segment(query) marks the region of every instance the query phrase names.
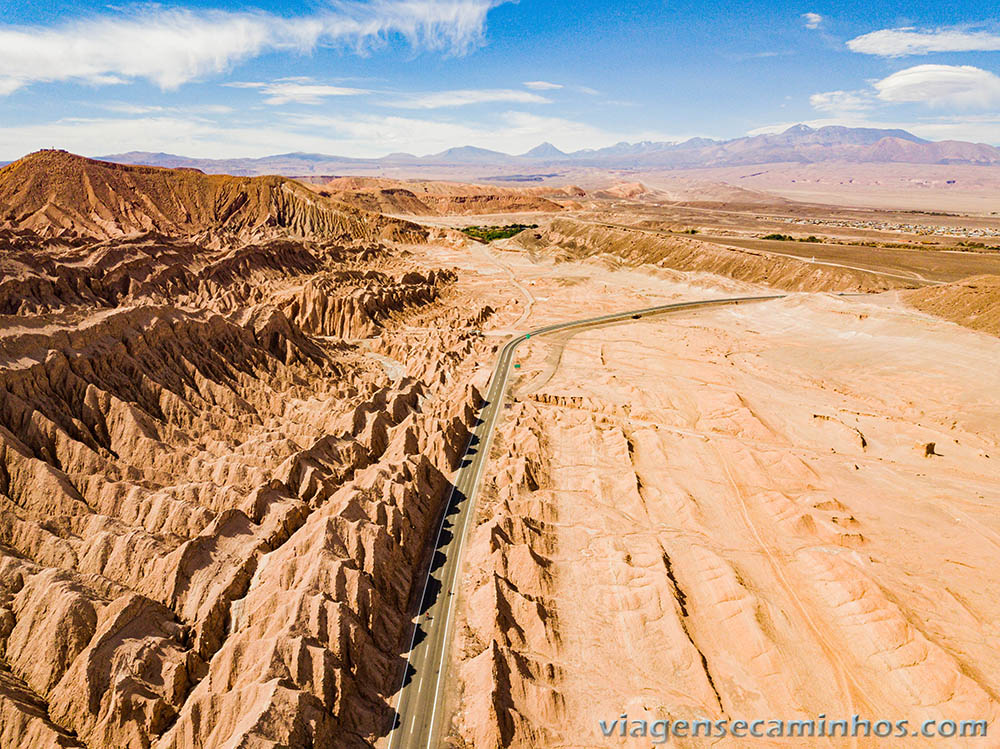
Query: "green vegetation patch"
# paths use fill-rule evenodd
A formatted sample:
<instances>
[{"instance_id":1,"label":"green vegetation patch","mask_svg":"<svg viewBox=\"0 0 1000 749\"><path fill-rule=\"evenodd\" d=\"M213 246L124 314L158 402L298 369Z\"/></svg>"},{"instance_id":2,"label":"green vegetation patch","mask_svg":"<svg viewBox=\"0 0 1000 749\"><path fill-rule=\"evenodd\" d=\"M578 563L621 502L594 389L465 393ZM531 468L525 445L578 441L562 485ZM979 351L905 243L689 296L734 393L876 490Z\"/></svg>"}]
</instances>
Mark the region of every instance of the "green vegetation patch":
<instances>
[{"instance_id":1,"label":"green vegetation patch","mask_svg":"<svg viewBox=\"0 0 1000 749\"><path fill-rule=\"evenodd\" d=\"M468 226L458 230L470 237L483 242L491 242L500 239L510 238L527 229L533 229L538 228L537 224L528 225L518 224L511 224L504 226Z\"/></svg>"},{"instance_id":2,"label":"green vegetation patch","mask_svg":"<svg viewBox=\"0 0 1000 749\"><path fill-rule=\"evenodd\" d=\"M799 238L789 235L777 233L773 233L762 237L762 239L767 240L790 241L794 241L810 243L822 243L823 240L813 235L803 238Z\"/></svg>"}]
</instances>

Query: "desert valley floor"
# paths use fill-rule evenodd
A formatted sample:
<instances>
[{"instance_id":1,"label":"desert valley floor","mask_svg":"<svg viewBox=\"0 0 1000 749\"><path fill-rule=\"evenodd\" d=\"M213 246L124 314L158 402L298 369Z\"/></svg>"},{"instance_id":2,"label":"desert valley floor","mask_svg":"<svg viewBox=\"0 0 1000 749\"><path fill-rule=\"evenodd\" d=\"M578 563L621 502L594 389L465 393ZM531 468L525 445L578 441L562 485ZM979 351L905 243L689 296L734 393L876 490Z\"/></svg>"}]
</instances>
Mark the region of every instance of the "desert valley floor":
<instances>
[{"instance_id":1,"label":"desert valley floor","mask_svg":"<svg viewBox=\"0 0 1000 749\"><path fill-rule=\"evenodd\" d=\"M436 745L462 748L649 746L649 740L602 737L599 720L813 718L996 720L1000 715L1000 593L994 573L1000 558L1000 220L976 208L937 217L892 207L804 204L791 197L706 182L674 188L612 182L603 189L541 186L528 189L350 179L319 183L275 177L240 178L91 161L60 152L40 152L0 170L0 747L238 748L390 747L397 698L437 529L502 345L511 337L549 324L694 299L783 295L780 299L671 312L533 338L518 347L461 560ZM486 245L458 229L516 223L525 230ZM864 739L816 739L810 746L888 746ZM802 741L756 739L753 746L802 746Z\"/></svg>"}]
</instances>

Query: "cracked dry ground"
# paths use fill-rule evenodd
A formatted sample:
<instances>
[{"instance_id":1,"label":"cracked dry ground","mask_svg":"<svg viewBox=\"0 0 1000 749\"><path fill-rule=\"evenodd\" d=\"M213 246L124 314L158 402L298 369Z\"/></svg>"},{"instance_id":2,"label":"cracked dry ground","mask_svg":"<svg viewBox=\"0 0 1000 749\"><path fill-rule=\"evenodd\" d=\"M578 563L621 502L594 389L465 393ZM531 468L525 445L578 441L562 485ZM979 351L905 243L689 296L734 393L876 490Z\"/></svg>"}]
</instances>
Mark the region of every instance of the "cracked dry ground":
<instances>
[{"instance_id":1,"label":"cracked dry ground","mask_svg":"<svg viewBox=\"0 0 1000 749\"><path fill-rule=\"evenodd\" d=\"M597 723L627 714L630 719L840 719L858 714L871 720L986 719L998 718L1000 590L993 572L1000 557L998 461L1000 457L1000 341L886 303L801 295L767 303L689 311L529 344L487 475L496 477L485 491L465 568L452 745L468 747L649 746L650 739L603 738ZM809 746L894 745L862 738L805 740ZM803 740L753 739L753 746L803 746ZM670 745L702 746L706 740L671 738ZM728 738L714 745L744 747L749 740Z\"/></svg>"},{"instance_id":2,"label":"cracked dry ground","mask_svg":"<svg viewBox=\"0 0 1000 749\"><path fill-rule=\"evenodd\" d=\"M479 397L468 383L474 360L488 360L492 345L478 331L492 312L452 271L418 263L415 253L371 241L344 244L280 241L216 251L155 235L93 244L48 242L24 233L4 235L3 262L41 268L30 280L9 271L0 286L4 309L0 354L0 747L369 747L389 726L412 587Z\"/></svg>"}]
</instances>

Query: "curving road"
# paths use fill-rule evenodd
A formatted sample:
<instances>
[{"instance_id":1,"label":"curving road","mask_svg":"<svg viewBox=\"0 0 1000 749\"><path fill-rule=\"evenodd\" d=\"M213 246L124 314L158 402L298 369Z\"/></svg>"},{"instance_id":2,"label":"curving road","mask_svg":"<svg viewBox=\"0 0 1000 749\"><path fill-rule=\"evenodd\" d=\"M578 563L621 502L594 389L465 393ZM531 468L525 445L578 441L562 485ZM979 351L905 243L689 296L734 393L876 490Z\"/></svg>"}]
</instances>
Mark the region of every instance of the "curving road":
<instances>
[{"instance_id":1,"label":"curving road","mask_svg":"<svg viewBox=\"0 0 1000 749\"><path fill-rule=\"evenodd\" d=\"M460 564L469 523L474 514L475 500L482 472L487 461L494 430L505 397L513 356L518 345L531 337L569 329L587 329L686 308L772 300L787 296L778 295L729 298L668 304L546 326L512 338L502 349L492 375L488 391L468 447L455 479L452 492L442 518L434 548L435 552L426 577L414 626L403 681L399 691L394 724L388 735L388 749L434 749L440 745L445 681Z\"/></svg>"}]
</instances>

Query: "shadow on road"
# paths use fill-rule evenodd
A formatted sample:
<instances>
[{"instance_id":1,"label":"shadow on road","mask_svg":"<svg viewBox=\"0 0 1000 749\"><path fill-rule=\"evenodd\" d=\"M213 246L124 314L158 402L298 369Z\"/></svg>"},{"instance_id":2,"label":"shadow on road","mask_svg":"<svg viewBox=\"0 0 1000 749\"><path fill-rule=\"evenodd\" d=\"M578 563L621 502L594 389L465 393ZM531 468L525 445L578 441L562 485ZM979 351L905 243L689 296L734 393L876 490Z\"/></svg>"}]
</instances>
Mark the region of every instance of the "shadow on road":
<instances>
[{"instance_id":1,"label":"shadow on road","mask_svg":"<svg viewBox=\"0 0 1000 749\"><path fill-rule=\"evenodd\" d=\"M404 625L405 639L396 659L398 665L391 670L396 673L405 665L405 672L402 678L401 689L386 697L387 714L385 736L400 725L401 715L390 705L397 704L399 693L413 681L416 671L406 658L412 635L414 648L428 638L428 629L437 623L426 619L426 615L442 594L441 571L447 561L446 550L454 538L456 521L468 497L452 482L446 482L438 496L445 497L445 505L441 510L442 515L434 517L428 527L428 544L433 543L436 535L436 543L412 578L411 601L410 611L420 619L414 630ZM470 437L466 450L454 467L460 471L469 467L482 447L482 439L474 432ZM486 408L491 404L485 400L480 405L477 415L469 425L470 433L484 423L482 416ZM422 596L418 602L414 598ZM406 622L413 622L411 617Z\"/></svg>"},{"instance_id":2,"label":"shadow on road","mask_svg":"<svg viewBox=\"0 0 1000 749\"><path fill-rule=\"evenodd\" d=\"M415 588L419 582L420 588L415 594L419 596L425 579L427 582L422 599L416 609L416 615L422 618L414 630L406 628L408 638L412 633L414 648L427 639L429 626L434 626L435 622L426 620L425 615L437 601L442 592L442 585L438 573L447 561L445 551L453 539L455 521L467 496L450 484L448 491L450 500L444 510L443 525L433 524L433 532L441 528L440 536L429 561L430 577L428 578L424 567L414 579ZM415 673L413 666L407 662L401 688L406 688L411 682ZM406 649L399 654L400 662L406 659ZM399 715L393 711L395 715L392 726L398 725Z\"/></svg>"}]
</instances>

